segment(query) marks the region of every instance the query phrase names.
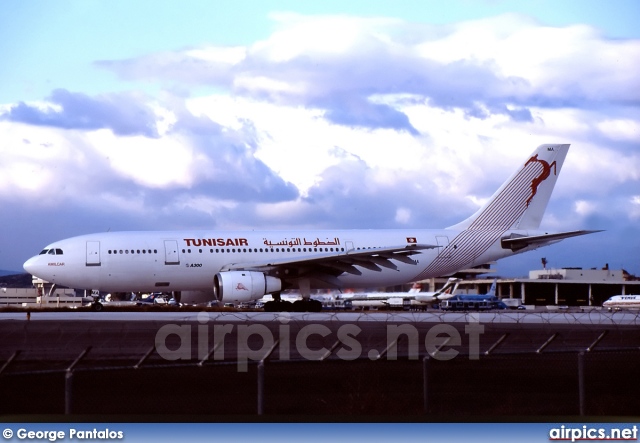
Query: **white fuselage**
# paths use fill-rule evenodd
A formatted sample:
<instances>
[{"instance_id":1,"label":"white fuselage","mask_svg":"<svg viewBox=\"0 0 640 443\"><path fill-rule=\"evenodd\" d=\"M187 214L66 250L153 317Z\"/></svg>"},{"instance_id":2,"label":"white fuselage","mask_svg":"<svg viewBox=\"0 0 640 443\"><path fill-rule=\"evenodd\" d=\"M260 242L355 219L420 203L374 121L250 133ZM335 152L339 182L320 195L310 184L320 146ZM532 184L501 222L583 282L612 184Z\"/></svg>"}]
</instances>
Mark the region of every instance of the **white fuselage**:
<instances>
[{"instance_id":1,"label":"white fuselage","mask_svg":"<svg viewBox=\"0 0 640 443\"><path fill-rule=\"evenodd\" d=\"M411 257L415 264L396 262L397 269L382 268L379 272L363 268L360 276L344 272L337 277L342 287L384 287L452 273L462 268L495 260L513 254L512 250L500 248L500 237L516 231L500 232L491 244L486 243L486 233L482 234L484 248L458 248L455 243L460 232L449 230L428 230L408 229L402 230L271 231L180 231L108 232L75 237L52 243L40 254L29 259L24 266L28 272L52 283L78 289L93 289L112 292L129 291L211 291L215 274L234 264L241 263L249 270L252 262L263 264L267 260L305 259L330 253L345 254L349 251L359 251L407 243L408 239L421 244L440 245L432 249L423 250ZM311 288L331 287L315 281Z\"/></svg>"},{"instance_id":2,"label":"white fuselage","mask_svg":"<svg viewBox=\"0 0 640 443\"><path fill-rule=\"evenodd\" d=\"M430 292L427 291L423 292L418 288L413 288L406 292L385 292L363 293L354 293L342 294L340 298L346 300L350 300L353 306L362 307L382 307L395 304L401 304L408 300L413 304L419 305L422 304L428 304L447 299L454 296L457 284L450 291L444 292L443 290Z\"/></svg>"},{"instance_id":3,"label":"white fuselage","mask_svg":"<svg viewBox=\"0 0 640 443\"><path fill-rule=\"evenodd\" d=\"M610 298L603 303L603 307L610 309L640 309L640 295L617 295Z\"/></svg>"}]
</instances>

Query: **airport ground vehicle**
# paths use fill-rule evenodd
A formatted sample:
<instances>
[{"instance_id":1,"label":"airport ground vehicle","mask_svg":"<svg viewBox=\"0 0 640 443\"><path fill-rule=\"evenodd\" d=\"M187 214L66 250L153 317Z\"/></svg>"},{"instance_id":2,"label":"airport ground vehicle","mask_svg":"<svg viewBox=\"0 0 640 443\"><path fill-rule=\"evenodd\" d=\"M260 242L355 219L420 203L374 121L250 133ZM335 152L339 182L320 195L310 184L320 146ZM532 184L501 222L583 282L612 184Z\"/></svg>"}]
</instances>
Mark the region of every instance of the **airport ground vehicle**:
<instances>
[{"instance_id":1,"label":"airport ground vehicle","mask_svg":"<svg viewBox=\"0 0 640 443\"><path fill-rule=\"evenodd\" d=\"M507 305L494 295L466 295L460 294L441 302L440 307L443 310L450 310L454 311L458 310L477 310L508 309Z\"/></svg>"},{"instance_id":2,"label":"airport ground vehicle","mask_svg":"<svg viewBox=\"0 0 640 443\"><path fill-rule=\"evenodd\" d=\"M165 295L161 293L153 293L148 295L148 296L137 301L139 305L146 304L163 304L163 305L168 303Z\"/></svg>"}]
</instances>

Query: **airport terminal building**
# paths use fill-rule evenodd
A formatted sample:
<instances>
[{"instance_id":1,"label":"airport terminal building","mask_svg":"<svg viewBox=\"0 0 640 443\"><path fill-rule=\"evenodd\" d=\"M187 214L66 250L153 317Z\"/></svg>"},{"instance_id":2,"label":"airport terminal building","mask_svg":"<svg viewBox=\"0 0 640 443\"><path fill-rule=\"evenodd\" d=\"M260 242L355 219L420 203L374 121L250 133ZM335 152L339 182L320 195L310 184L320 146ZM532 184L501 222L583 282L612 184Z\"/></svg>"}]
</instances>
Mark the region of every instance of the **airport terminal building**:
<instances>
[{"instance_id":1,"label":"airport terminal building","mask_svg":"<svg viewBox=\"0 0 640 443\"><path fill-rule=\"evenodd\" d=\"M588 306L601 307L603 302L615 295L640 295L640 279L622 270L610 270L607 265L604 269L591 269L571 268L531 270L528 278L497 278L496 295L500 298L519 298L522 305L544 306ZM458 276L465 279L459 284L457 294L482 294L487 293L495 278L489 277L480 278L480 274L492 273L489 267L461 272ZM445 279L431 279L424 282L430 291L444 284Z\"/></svg>"}]
</instances>

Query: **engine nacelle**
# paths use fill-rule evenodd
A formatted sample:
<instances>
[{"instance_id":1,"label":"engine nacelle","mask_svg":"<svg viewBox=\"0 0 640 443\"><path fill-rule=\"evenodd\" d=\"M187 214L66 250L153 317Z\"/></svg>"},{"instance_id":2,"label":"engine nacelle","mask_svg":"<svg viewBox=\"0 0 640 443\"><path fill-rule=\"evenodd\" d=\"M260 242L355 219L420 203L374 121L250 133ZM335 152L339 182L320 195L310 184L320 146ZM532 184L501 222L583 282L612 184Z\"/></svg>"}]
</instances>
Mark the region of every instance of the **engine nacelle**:
<instances>
[{"instance_id":1,"label":"engine nacelle","mask_svg":"<svg viewBox=\"0 0 640 443\"><path fill-rule=\"evenodd\" d=\"M254 271L227 271L218 273L214 277L213 289L217 300L223 302L246 302L259 299L267 294L280 291L282 287L282 283L279 278L268 276L263 273Z\"/></svg>"}]
</instances>

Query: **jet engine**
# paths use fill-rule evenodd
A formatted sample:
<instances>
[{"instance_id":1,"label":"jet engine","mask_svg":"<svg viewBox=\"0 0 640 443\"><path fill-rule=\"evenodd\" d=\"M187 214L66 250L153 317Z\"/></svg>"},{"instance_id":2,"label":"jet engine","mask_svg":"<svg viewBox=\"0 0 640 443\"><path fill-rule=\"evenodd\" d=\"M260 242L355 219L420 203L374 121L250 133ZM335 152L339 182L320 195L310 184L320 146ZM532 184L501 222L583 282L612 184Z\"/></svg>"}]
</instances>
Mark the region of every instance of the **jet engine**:
<instances>
[{"instance_id":1,"label":"jet engine","mask_svg":"<svg viewBox=\"0 0 640 443\"><path fill-rule=\"evenodd\" d=\"M254 271L227 271L218 273L214 276L213 289L217 300L223 302L247 302L252 300L256 300L267 294L280 291L282 288L282 283L279 278L268 276L263 273Z\"/></svg>"}]
</instances>

